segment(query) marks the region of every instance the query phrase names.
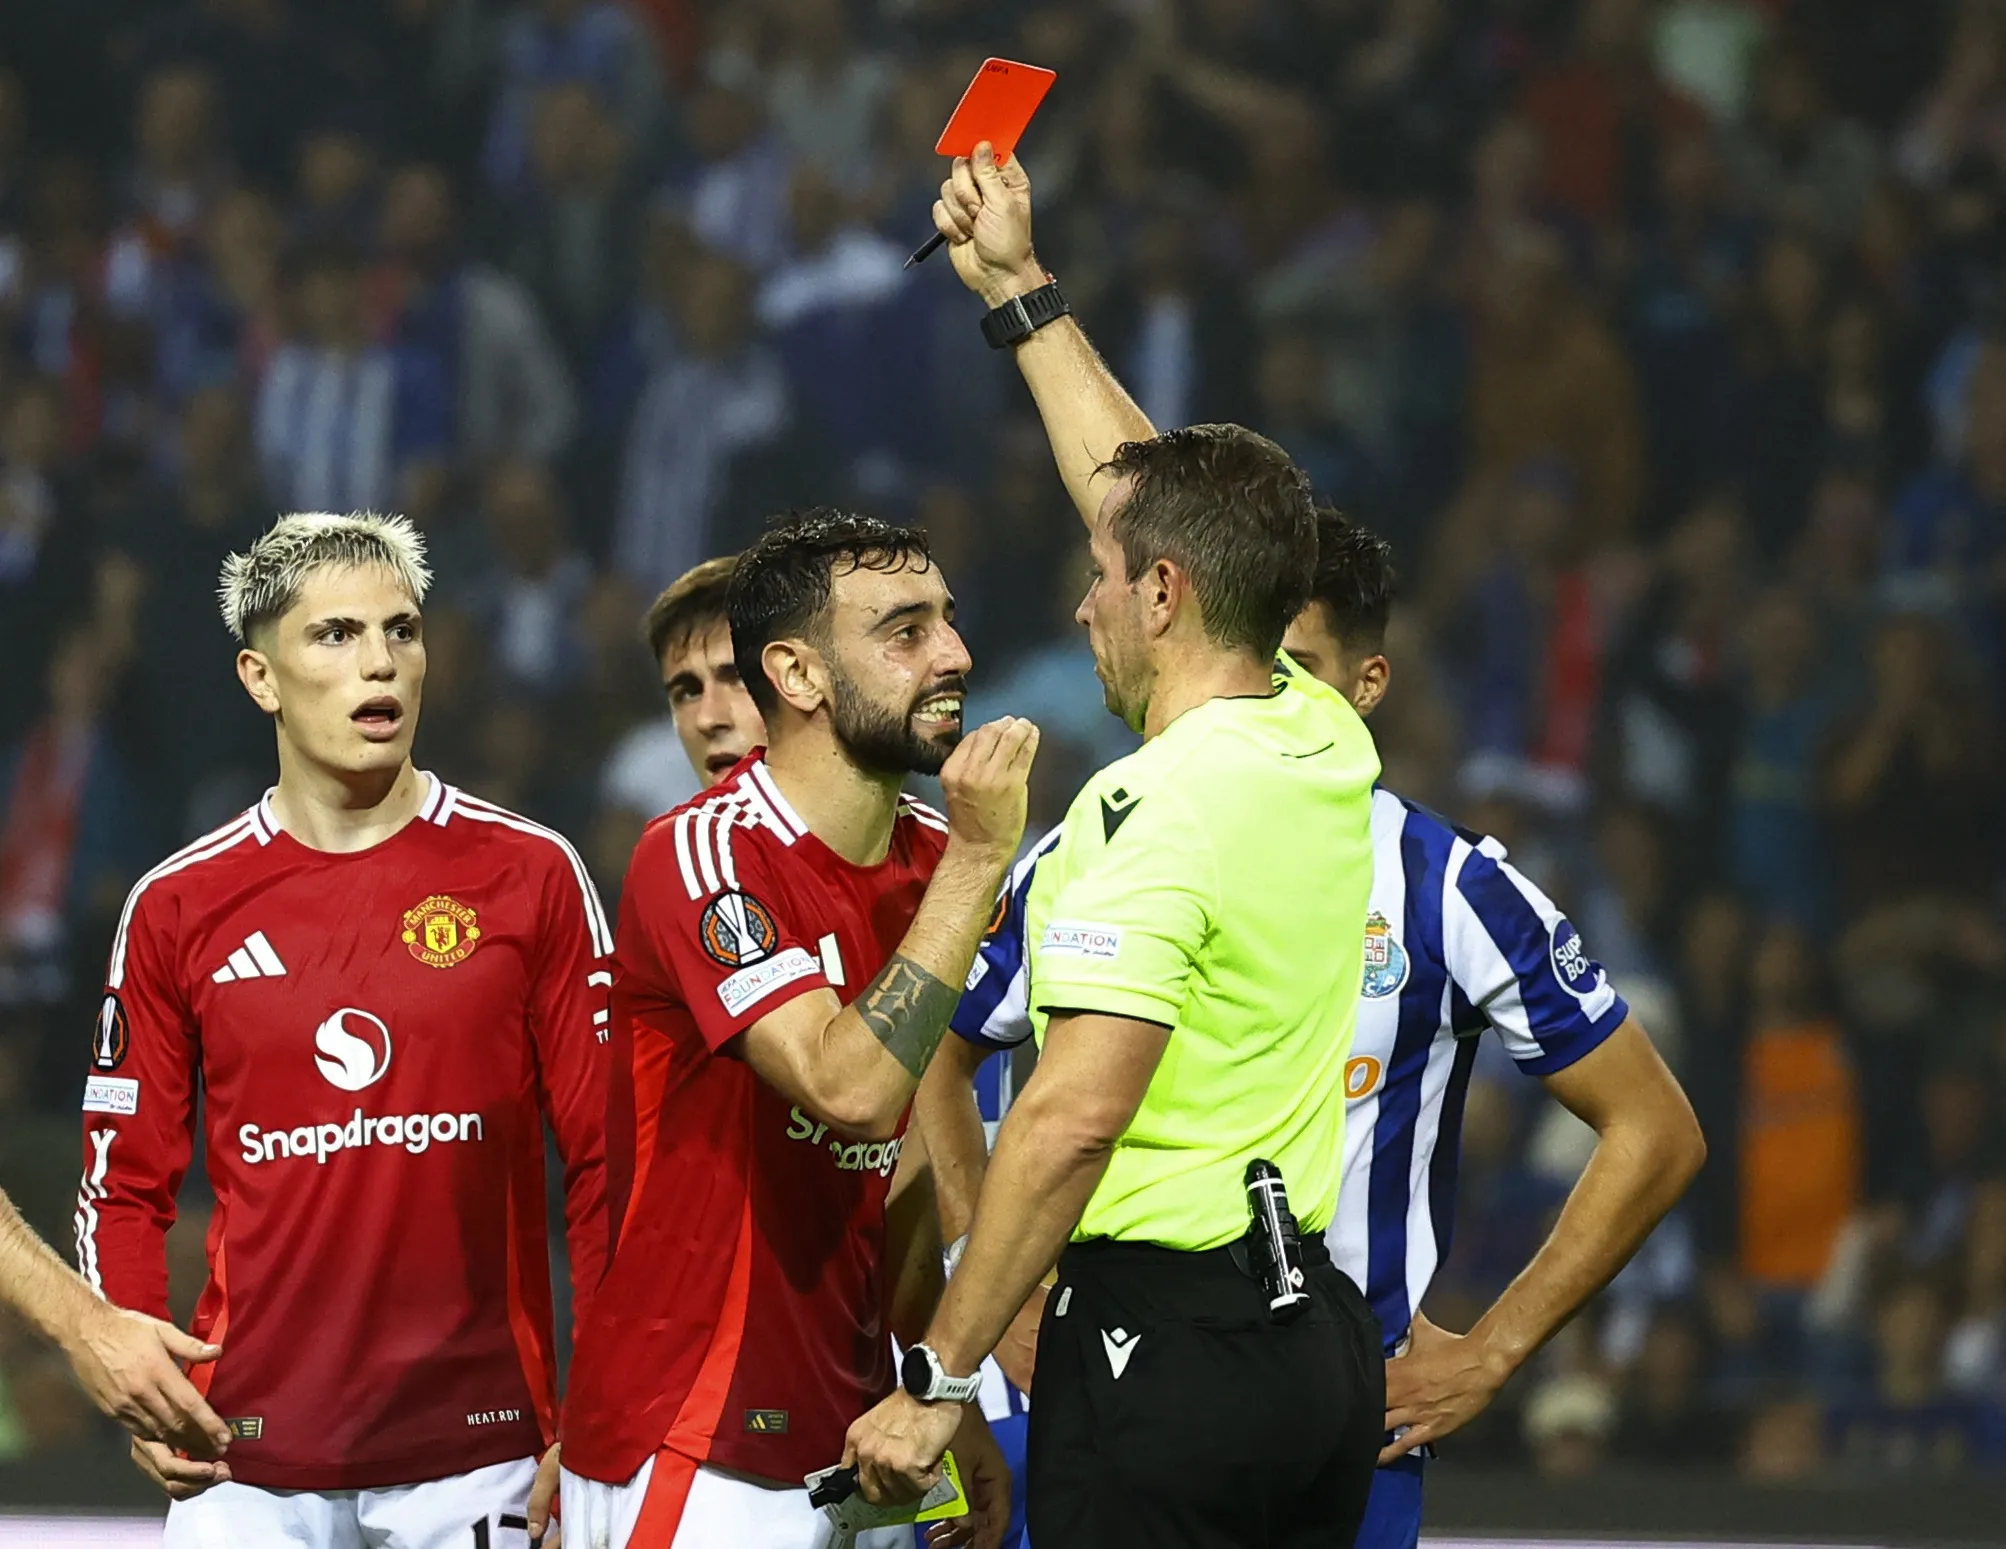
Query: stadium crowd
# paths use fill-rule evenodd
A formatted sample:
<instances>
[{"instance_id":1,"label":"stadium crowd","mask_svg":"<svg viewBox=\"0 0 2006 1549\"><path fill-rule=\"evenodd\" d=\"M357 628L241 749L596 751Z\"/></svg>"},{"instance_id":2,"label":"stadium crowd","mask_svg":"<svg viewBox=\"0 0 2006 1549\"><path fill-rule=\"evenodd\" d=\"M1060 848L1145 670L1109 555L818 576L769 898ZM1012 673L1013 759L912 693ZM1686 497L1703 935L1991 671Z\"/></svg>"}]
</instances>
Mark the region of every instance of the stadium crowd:
<instances>
[{"instance_id":1,"label":"stadium crowd","mask_svg":"<svg viewBox=\"0 0 2006 1549\"><path fill-rule=\"evenodd\" d=\"M2006 805L2006 7L1997 0L1038 0L1006 11L974 0L79 0L0 14L0 1181L47 1236L66 1238L77 1176L77 1097L104 952L127 886L152 860L251 802L272 777L271 734L236 683L214 598L218 561L285 509L401 509L423 526L435 568L421 765L576 837L611 904L640 826L693 791L639 627L658 588L791 504L841 502L928 527L977 664L972 721L1015 712L1042 726L1033 833L1128 736L1104 711L1076 625L1085 556L1039 429L944 261L903 272L942 173L933 138L985 53L1049 64L1060 80L1023 147L1039 186L1041 253L1155 424L1235 419L1278 438L1330 499L1394 540L1404 572L1392 694L1373 722L1391 785L1491 834L1567 908L1692 1093L1712 1146L1702 1183L1605 1295L1446 1454L1569 1475L1617 1461L1735 1468L1751 1478L2006 1467ZM1429 1313L1462 1328L1530 1255L1594 1139L1489 1050L1467 1098L1460 1225ZM0 1321L0 1460L115 1445L52 1356ZM177 1231L190 1301L201 1276L199 1182Z\"/></svg>"}]
</instances>

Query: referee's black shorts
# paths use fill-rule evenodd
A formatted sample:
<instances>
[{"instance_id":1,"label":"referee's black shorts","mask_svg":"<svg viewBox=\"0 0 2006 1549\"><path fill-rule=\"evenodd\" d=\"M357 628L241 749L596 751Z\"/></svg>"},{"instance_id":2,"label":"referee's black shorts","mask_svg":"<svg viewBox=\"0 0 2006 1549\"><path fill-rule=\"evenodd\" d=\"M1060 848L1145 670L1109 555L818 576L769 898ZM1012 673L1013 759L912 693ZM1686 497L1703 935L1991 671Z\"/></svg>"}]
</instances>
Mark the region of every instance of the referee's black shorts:
<instances>
[{"instance_id":1,"label":"referee's black shorts","mask_svg":"<svg viewBox=\"0 0 2006 1549\"><path fill-rule=\"evenodd\" d=\"M1028 1528L1033 1549L1347 1549L1360 1525L1383 1433L1384 1371L1379 1324L1350 1278L1331 1266L1321 1240L1304 1235L1311 1305L1288 1325L1270 1322L1264 1294L1224 1249L1188 1254L1151 1245L1097 1241L1068 1246L1040 1328L1029 1437Z\"/></svg>"}]
</instances>

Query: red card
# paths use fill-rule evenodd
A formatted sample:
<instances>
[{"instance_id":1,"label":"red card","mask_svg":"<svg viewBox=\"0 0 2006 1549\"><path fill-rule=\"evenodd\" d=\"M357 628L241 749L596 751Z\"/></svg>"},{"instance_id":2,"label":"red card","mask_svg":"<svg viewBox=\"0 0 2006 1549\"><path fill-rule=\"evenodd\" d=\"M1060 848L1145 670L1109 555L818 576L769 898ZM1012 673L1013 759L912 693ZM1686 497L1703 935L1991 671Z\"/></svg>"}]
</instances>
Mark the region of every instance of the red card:
<instances>
[{"instance_id":1,"label":"red card","mask_svg":"<svg viewBox=\"0 0 2006 1549\"><path fill-rule=\"evenodd\" d=\"M999 162L1007 160L1055 79L1055 72L1041 67L990 57L980 66L935 146L938 155L970 157L979 141L989 140Z\"/></svg>"}]
</instances>

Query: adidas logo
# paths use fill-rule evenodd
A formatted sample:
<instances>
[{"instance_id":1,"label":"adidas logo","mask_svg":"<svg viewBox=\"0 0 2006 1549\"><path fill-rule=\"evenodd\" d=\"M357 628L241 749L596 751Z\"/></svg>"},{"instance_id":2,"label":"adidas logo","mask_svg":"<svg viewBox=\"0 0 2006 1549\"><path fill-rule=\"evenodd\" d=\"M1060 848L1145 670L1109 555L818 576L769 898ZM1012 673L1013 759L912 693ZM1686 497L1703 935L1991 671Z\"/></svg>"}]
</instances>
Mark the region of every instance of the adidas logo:
<instances>
[{"instance_id":1,"label":"adidas logo","mask_svg":"<svg viewBox=\"0 0 2006 1549\"><path fill-rule=\"evenodd\" d=\"M287 970L263 932L259 931L251 934L238 949L232 952L225 965L215 971L211 979L218 984L286 975Z\"/></svg>"}]
</instances>

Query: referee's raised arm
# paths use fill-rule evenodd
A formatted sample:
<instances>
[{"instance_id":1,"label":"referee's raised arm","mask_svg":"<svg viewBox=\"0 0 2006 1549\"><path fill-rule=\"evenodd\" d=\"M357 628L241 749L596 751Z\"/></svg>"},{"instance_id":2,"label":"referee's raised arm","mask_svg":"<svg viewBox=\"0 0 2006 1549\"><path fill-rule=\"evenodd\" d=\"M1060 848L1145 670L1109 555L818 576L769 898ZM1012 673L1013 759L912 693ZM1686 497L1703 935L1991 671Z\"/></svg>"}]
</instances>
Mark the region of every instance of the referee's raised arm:
<instances>
[{"instance_id":1,"label":"referee's raised arm","mask_svg":"<svg viewBox=\"0 0 2006 1549\"><path fill-rule=\"evenodd\" d=\"M1030 185L1020 159L997 166L985 142L972 158L957 158L932 212L959 277L992 311L984 326L991 345L1010 348L1042 417L1061 477L1084 522L1091 528L1115 479L1106 467L1123 444L1151 440L1157 429L1111 372L1073 318L1056 281L1041 265L1033 249Z\"/></svg>"},{"instance_id":2,"label":"referee's raised arm","mask_svg":"<svg viewBox=\"0 0 2006 1549\"><path fill-rule=\"evenodd\" d=\"M1029 1453L1029 1537L1042 1548L1349 1544L1360 1520L1382 1432L1384 1379L1376 1320L1322 1246L1342 1175L1343 1069L1353 1033L1371 869L1370 794L1379 764L1361 720L1334 689L1274 664L1284 629L1305 602L1317 549L1308 481L1277 445L1236 425L1154 432L1049 293L1033 289L1025 181L985 164L957 169L937 211L963 279L1004 306L987 320L992 341L1016 345L1070 490L1089 526L1094 577L1081 608L1109 708L1145 739L1140 751L1096 773L1074 802L1056 846L1041 859L1025 908L1030 1013L1042 1058L999 1132L962 1259L922 1343L907 1353L901 1390L851 1427L848 1452L870 1497L905 1497L930 1483L978 1367L1039 1278L1058 1263L1040 1335Z\"/></svg>"}]
</instances>

